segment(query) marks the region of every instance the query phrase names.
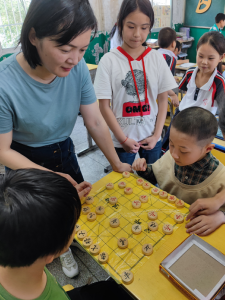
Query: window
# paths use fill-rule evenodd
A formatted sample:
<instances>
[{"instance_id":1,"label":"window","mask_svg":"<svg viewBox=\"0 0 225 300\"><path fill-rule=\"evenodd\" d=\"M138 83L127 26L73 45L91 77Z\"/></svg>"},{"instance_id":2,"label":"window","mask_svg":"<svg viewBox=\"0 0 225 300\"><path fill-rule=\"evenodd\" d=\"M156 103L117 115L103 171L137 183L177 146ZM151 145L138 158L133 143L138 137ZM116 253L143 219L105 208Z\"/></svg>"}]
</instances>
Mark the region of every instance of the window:
<instances>
[{"instance_id":1,"label":"window","mask_svg":"<svg viewBox=\"0 0 225 300\"><path fill-rule=\"evenodd\" d=\"M2 48L11 48L16 46L17 45L21 30L22 24L24 19L31 0L1 0L0 3L0 40Z\"/></svg>"},{"instance_id":2,"label":"window","mask_svg":"<svg viewBox=\"0 0 225 300\"><path fill-rule=\"evenodd\" d=\"M155 4L156 5L170 5L170 0L153 0L152 2L154 7Z\"/></svg>"},{"instance_id":3,"label":"window","mask_svg":"<svg viewBox=\"0 0 225 300\"><path fill-rule=\"evenodd\" d=\"M154 26L152 31L157 31L161 28L166 27L171 27L171 5L172 1L170 0L150 0L153 6L154 13L155 17L155 21Z\"/></svg>"}]
</instances>

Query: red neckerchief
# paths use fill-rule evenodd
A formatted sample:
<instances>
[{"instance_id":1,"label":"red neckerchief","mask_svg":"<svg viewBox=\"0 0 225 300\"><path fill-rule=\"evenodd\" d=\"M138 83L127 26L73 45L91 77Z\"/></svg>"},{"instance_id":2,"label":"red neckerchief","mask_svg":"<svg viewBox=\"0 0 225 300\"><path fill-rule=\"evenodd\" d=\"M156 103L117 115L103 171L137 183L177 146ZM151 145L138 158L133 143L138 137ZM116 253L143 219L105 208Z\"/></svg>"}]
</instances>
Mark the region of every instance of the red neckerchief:
<instances>
[{"instance_id":1,"label":"red neckerchief","mask_svg":"<svg viewBox=\"0 0 225 300\"><path fill-rule=\"evenodd\" d=\"M119 46L117 48L123 55L127 57L129 63L133 78L137 95L139 100L141 111L141 117L143 117L143 114L141 102L139 93L135 76L133 70L132 66L131 61L135 61L134 60L124 49ZM144 56L145 56L152 50L149 46L136 60L138 61L142 60L143 70L144 75L145 91L145 104L149 104L147 93L147 80L145 67L144 60Z\"/></svg>"}]
</instances>

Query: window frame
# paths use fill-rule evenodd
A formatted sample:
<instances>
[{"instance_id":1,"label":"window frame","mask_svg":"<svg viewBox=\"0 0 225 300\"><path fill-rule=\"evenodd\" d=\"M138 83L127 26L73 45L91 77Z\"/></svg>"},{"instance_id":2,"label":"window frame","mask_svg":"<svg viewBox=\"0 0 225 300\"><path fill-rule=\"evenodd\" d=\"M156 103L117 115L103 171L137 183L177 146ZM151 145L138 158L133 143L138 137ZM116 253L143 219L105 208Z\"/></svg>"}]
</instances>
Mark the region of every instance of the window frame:
<instances>
[{"instance_id":1,"label":"window frame","mask_svg":"<svg viewBox=\"0 0 225 300\"><path fill-rule=\"evenodd\" d=\"M25 11L24 10L25 15L26 15L28 7L31 1L32 0L15 0L18 6L18 7L20 22L16 22L15 13L15 12L12 0L2 0L3 6L5 11L5 15L8 21L8 23L3 25L1 13L0 16L0 28L3 28L4 36L7 37L6 30L4 29L9 28L10 33L11 37L11 40L14 40L13 37L11 29L14 26L16 26L16 32L19 39L19 37L20 33L17 26L22 26L24 19L22 18L22 14L21 5L21 3L23 7ZM1 41L0 42L0 56L5 55L3 54L14 53L21 49L16 45L12 47L9 47L3 48ZM9 10L6 4L10 5L11 12L13 16L13 21L15 22L10 21L9 14L8 15Z\"/></svg>"}]
</instances>

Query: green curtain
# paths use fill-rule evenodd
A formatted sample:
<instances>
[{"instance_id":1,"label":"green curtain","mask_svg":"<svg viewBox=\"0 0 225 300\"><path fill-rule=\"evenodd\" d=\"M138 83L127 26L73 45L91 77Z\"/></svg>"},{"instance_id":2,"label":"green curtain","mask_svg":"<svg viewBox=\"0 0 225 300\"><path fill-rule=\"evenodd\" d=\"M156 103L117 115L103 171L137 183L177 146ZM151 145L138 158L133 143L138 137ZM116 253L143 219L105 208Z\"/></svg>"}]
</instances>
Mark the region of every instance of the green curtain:
<instances>
[{"instance_id":1,"label":"green curtain","mask_svg":"<svg viewBox=\"0 0 225 300\"><path fill-rule=\"evenodd\" d=\"M110 45L109 34L106 32L98 32L96 37L92 40L84 56L85 61L90 64L94 64L98 65L99 62L102 56L110 50Z\"/></svg>"}]
</instances>

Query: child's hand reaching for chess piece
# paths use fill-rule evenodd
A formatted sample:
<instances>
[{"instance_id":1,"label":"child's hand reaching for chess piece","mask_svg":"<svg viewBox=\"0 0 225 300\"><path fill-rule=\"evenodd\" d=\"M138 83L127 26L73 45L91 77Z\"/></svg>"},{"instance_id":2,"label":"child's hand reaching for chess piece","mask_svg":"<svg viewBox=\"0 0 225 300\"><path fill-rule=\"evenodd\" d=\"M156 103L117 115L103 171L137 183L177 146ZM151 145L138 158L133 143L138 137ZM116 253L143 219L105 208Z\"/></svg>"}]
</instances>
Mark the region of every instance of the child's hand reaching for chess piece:
<instances>
[{"instance_id":1,"label":"child's hand reaching for chess piece","mask_svg":"<svg viewBox=\"0 0 225 300\"><path fill-rule=\"evenodd\" d=\"M147 164L145 159L143 158L138 158L137 161L136 159L132 165L132 169L136 171L146 171L147 168Z\"/></svg>"}]
</instances>

